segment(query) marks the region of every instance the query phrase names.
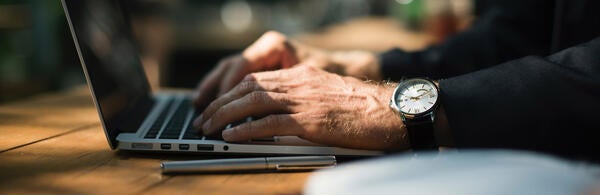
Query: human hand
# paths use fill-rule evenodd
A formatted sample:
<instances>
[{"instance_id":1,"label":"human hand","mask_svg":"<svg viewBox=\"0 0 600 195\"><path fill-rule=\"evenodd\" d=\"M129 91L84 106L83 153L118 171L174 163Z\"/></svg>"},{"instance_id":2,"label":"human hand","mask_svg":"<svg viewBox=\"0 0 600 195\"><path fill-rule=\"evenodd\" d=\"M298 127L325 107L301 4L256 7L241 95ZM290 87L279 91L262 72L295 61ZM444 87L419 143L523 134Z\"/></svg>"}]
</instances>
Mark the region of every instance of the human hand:
<instances>
[{"instance_id":1,"label":"human hand","mask_svg":"<svg viewBox=\"0 0 600 195\"><path fill-rule=\"evenodd\" d=\"M197 108L202 109L212 100L228 91L241 81L243 77L250 73L268 70L272 70L290 67L299 63L299 51L284 35L277 32L267 32L240 54L229 57L224 59L200 82L194 95L194 103Z\"/></svg>"},{"instance_id":2,"label":"human hand","mask_svg":"<svg viewBox=\"0 0 600 195\"><path fill-rule=\"evenodd\" d=\"M194 122L195 128L202 128L205 135L221 133L225 140L233 142L275 136L297 136L316 143L351 148L382 150L397 150L409 148L405 127L398 115L389 108L389 99L394 90L393 86L369 84L351 77L344 77L324 71L314 66L305 64L290 69L250 74L243 79L241 83L228 92L212 102ZM258 120L248 122L220 132L228 124L243 119L248 116L265 117Z\"/></svg>"}]
</instances>

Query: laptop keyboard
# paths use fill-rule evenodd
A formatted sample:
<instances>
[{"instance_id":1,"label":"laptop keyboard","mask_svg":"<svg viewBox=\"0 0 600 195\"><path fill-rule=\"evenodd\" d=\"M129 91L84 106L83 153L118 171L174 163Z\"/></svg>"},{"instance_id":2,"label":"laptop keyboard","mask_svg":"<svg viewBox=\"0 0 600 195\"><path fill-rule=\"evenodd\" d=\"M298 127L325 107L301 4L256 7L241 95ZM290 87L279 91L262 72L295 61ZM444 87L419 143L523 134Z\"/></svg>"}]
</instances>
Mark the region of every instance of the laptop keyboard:
<instances>
[{"instance_id":1,"label":"laptop keyboard","mask_svg":"<svg viewBox=\"0 0 600 195\"><path fill-rule=\"evenodd\" d=\"M186 120L188 113L188 112L192 106L189 99L184 99L179 105L176 109L174 114L171 117L168 123L161 134L159 138L164 139L178 139L181 131Z\"/></svg>"},{"instance_id":2,"label":"laptop keyboard","mask_svg":"<svg viewBox=\"0 0 600 195\"><path fill-rule=\"evenodd\" d=\"M181 139L203 140L224 140L219 136L203 136L199 134L198 130L194 129L192 124L194 119L200 114L194 111L190 98L178 99L175 98L168 101L166 106L159 115L148 131L144 138L151 139L159 138L160 139L179 139L182 133ZM175 110L172 108L176 106Z\"/></svg>"},{"instance_id":3,"label":"laptop keyboard","mask_svg":"<svg viewBox=\"0 0 600 195\"><path fill-rule=\"evenodd\" d=\"M204 137L203 136L199 134L198 130L195 129L191 123L190 123L185 130L184 134L183 135L183 139L191 139L200 140ZM193 122L193 119L197 118L199 114L200 113L195 112L192 118L191 122Z\"/></svg>"},{"instance_id":4,"label":"laptop keyboard","mask_svg":"<svg viewBox=\"0 0 600 195\"><path fill-rule=\"evenodd\" d=\"M145 136L144 138L156 138L156 137L160 131L168 115L168 111L171 109L163 109L163 110L150 128L148 132ZM175 100L176 99L170 99L165 108L169 108L174 104Z\"/></svg>"}]
</instances>

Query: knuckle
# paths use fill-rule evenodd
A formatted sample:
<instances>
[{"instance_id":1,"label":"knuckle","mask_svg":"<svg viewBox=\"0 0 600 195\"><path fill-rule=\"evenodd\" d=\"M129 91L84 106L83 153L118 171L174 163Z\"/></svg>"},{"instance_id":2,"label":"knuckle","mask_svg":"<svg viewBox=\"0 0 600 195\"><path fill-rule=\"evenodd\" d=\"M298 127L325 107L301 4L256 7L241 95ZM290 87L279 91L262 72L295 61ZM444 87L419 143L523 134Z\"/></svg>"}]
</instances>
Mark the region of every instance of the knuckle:
<instances>
[{"instance_id":1,"label":"knuckle","mask_svg":"<svg viewBox=\"0 0 600 195\"><path fill-rule=\"evenodd\" d=\"M248 98L251 103L257 103L257 104L261 103L265 103L267 100L267 96L265 92L255 91L248 95Z\"/></svg>"},{"instance_id":2,"label":"knuckle","mask_svg":"<svg viewBox=\"0 0 600 195\"><path fill-rule=\"evenodd\" d=\"M286 36L279 32L275 31L269 31L264 34L265 39L266 38L274 39L276 40L285 41L286 37Z\"/></svg>"},{"instance_id":3,"label":"knuckle","mask_svg":"<svg viewBox=\"0 0 600 195\"><path fill-rule=\"evenodd\" d=\"M315 72L320 70L320 69L314 66L309 65L305 66L302 66L306 68L304 69L310 72Z\"/></svg>"},{"instance_id":4,"label":"knuckle","mask_svg":"<svg viewBox=\"0 0 600 195\"><path fill-rule=\"evenodd\" d=\"M274 103L280 104L282 106L293 106L298 105L292 100L294 99L287 96L289 95L276 95L272 97L274 98L276 102Z\"/></svg>"}]
</instances>

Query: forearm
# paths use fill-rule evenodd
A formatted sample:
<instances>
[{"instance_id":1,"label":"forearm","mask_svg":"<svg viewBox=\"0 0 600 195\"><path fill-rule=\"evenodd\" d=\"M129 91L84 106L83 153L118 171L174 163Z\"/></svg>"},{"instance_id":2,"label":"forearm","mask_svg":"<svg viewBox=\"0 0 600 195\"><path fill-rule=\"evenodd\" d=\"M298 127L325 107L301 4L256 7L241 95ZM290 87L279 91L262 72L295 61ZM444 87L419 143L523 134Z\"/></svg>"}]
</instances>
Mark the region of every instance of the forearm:
<instances>
[{"instance_id":1,"label":"forearm","mask_svg":"<svg viewBox=\"0 0 600 195\"><path fill-rule=\"evenodd\" d=\"M529 57L509 62L481 71L440 81L440 94L456 145L460 148L510 148L534 150L566 155L588 156L594 154L593 148L599 148L597 140L598 130L593 126L600 106L600 68L600 60L597 56L600 51L600 38L587 44L572 48L546 58Z\"/></svg>"}]
</instances>

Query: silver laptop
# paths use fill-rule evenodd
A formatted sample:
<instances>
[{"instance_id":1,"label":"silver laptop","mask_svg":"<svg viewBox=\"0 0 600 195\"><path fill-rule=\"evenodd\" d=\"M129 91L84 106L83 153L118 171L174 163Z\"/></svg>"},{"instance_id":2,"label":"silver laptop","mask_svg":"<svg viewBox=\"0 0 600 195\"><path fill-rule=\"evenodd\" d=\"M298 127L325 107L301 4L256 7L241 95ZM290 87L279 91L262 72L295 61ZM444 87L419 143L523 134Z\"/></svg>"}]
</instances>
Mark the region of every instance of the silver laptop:
<instances>
[{"instance_id":1,"label":"silver laptop","mask_svg":"<svg viewBox=\"0 0 600 195\"><path fill-rule=\"evenodd\" d=\"M361 156L382 154L378 151L356 150L318 145L292 136L286 136L255 140L251 140L246 143L228 143L217 137L208 137L200 135L191 124L196 115L190 100L190 94L183 92L175 93L161 92L152 94L135 46L133 42L127 19L118 1L112 0L62 0L63 6L82 66L111 149L142 151L186 152L203 153L242 154L303 155L344 155Z\"/></svg>"}]
</instances>

